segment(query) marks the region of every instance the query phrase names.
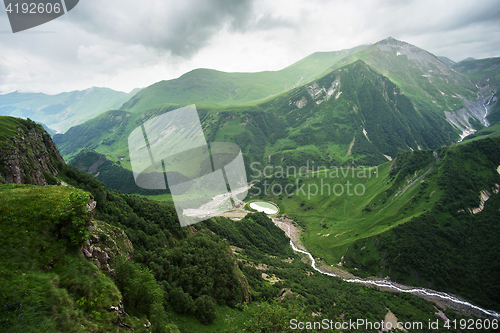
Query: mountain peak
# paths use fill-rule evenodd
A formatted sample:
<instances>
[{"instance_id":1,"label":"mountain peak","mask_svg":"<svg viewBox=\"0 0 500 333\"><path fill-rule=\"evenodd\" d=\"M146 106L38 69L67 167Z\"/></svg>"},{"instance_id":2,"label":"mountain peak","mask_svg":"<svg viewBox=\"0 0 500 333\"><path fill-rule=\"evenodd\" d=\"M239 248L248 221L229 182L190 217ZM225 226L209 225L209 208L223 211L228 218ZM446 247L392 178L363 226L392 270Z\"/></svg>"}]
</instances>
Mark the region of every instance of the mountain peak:
<instances>
[{"instance_id":1,"label":"mountain peak","mask_svg":"<svg viewBox=\"0 0 500 333\"><path fill-rule=\"evenodd\" d=\"M407 43L406 42L402 41L396 39L391 36L388 37L374 44L375 45L380 44L397 45L411 45Z\"/></svg>"}]
</instances>

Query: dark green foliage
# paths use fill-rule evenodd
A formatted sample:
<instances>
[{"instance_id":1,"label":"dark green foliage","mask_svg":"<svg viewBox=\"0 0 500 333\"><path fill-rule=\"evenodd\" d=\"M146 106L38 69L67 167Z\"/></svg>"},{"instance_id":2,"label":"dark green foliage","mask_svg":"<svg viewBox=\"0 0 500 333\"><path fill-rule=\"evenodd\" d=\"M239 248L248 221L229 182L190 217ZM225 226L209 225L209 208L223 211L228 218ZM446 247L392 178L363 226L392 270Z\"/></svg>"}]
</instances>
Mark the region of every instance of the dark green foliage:
<instances>
[{"instance_id":1,"label":"dark green foliage","mask_svg":"<svg viewBox=\"0 0 500 333\"><path fill-rule=\"evenodd\" d=\"M136 185L132 171L124 168L116 162L110 161L106 156L89 149L83 149L67 163L70 165L75 166L83 170L97 174L96 178L105 184L107 188L114 189L127 194L154 195L170 193L169 189L163 190L150 190L142 188ZM91 171L90 169L94 164L94 168Z\"/></svg>"},{"instance_id":2,"label":"dark green foliage","mask_svg":"<svg viewBox=\"0 0 500 333\"><path fill-rule=\"evenodd\" d=\"M90 212L88 208L90 198L86 193L80 192L76 192L70 194L70 195L61 206L56 209L55 214L56 218L58 218L60 222L55 226L54 231L58 232L61 235L67 236L73 245L81 245L89 238L88 223L90 220Z\"/></svg>"},{"instance_id":3,"label":"dark green foliage","mask_svg":"<svg viewBox=\"0 0 500 333\"><path fill-rule=\"evenodd\" d=\"M499 198L493 197L484 212L470 216L464 215L458 219L453 228L442 226L431 213L425 214L394 229L394 238L382 239L381 251L387 249L387 254L386 262L391 266L393 271L392 276L397 280L407 283L409 277L414 276L419 284L426 287L457 293L466 298L487 308L499 310L500 289L497 283L500 279L500 269L495 259L500 250L498 240L500 236L500 226L494 205L498 207L500 203Z\"/></svg>"},{"instance_id":4,"label":"dark green foliage","mask_svg":"<svg viewBox=\"0 0 500 333\"><path fill-rule=\"evenodd\" d=\"M207 295L202 295L195 300L194 305L195 310L194 313L201 323L206 325L213 322L216 316L216 306L212 299Z\"/></svg>"},{"instance_id":5,"label":"dark green foliage","mask_svg":"<svg viewBox=\"0 0 500 333\"><path fill-rule=\"evenodd\" d=\"M61 174L62 178L70 184L83 188L93 194L97 202L97 218L108 223L122 228L133 243L135 253L134 258L136 262L131 270L132 274L122 283L117 284L123 288L130 286L134 286L141 276L153 277L156 281L169 296L166 300L171 303L170 289L181 287L192 300L207 294L219 303L233 305L241 299L241 286L235 274L234 259L229 255L230 250L227 244L214 234L200 231L188 237L188 228L181 228L173 206L153 201L135 196L125 195L113 190L109 190L93 176L69 165ZM140 308L141 313L145 313L153 301L149 298ZM136 307L137 297L132 296L131 306ZM152 295L156 295L158 291L152 290ZM155 286L151 282L148 288Z\"/></svg>"},{"instance_id":6,"label":"dark green foliage","mask_svg":"<svg viewBox=\"0 0 500 333\"><path fill-rule=\"evenodd\" d=\"M153 253L143 252L142 261L151 268L157 280L166 282L173 288L180 287L194 299L204 295L209 295L219 302L232 304L237 300L240 294L240 288L239 283L234 273L234 261L229 255L229 246L217 236L210 233L198 232L171 249L156 249Z\"/></svg>"},{"instance_id":7,"label":"dark green foliage","mask_svg":"<svg viewBox=\"0 0 500 333\"><path fill-rule=\"evenodd\" d=\"M500 184L500 176L495 172L500 163L499 138L491 139L487 138L479 141L474 141L465 145L458 146L447 151L448 157L447 163L443 166L443 171L437 183L445 190L440 207L455 216L459 210L479 206L479 197L480 191L485 190L491 191L495 186L495 184Z\"/></svg>"},{"instance_id":8,"label":"dark green foliage","mask_svg":"<svg viewBox=\"0 0 500 333\"><path fill-rule=\"evenodd\" d=\"M420 189L410 201L417 203L421 200L428 187L438 185L443 192L435 208L377 237L371 237L366 242L374 242L382 260L377 260L372 257L366 260L361 256L356 257L359 267L371 275L390 274L391 278L406 284L423 286L458 294L486 308L500 310L500 289L497 282L500 278L500 269L495 258L500 252L498 240L500 236L499 212L500 204L500 195L494 194L500 181L497 168L500 164L500 138L485 139L438 150L439 162L435 163L435 170L430 180L421 183ZM390 176L397 178L394 187L401 181L418 170L425 170L434 159L431 152L416 152L399 154ZM485 190L491 195L485 205L482 211L472 215L472 209L480 207L480 193ZM365 239L357 245L366 244Z\"/></svg>"},{"instance_id":9,"label":"dark green foliage","mask_svg":"<svg viewBox=\"0 0 500 333\"><path fill-rule=\"evenodd\" d=\"M182 287L178 287L173 289L169 291L169 303L174 310L176 312L180 314L193 314L195 307L194 302L191 296L183 291Z\"/></svg>"},{"instance_id":10,"label":"dark green foliage","mask_svg":"<svg viewBox=\"0 0 500 333\"><path fill-rule=\"evenodd\" d=\"M396 177L395 184L397 184L407 177L413 175L416 171L421 170L427 168L435 162L432 151L414 151L412 152L402 153L398 155L393 164L393 167L389 175L391 178Z\"/></svg>"},{"instance_id":11,"label":"dark green foliage","mask_svg":"<svg viewBox=\"0 0 500 333\"><path fill-rule=\"evenodd\" d=\"M269 219L265 213L261 212L259 213L249 214L243 219L239 221L234 221L221 217L213 218L204 222L203 225L218 235L227 239L232 244L244 249L257 250L272 255L278 254L283 255L289 254L290 250L288 246L289 240L282 230L275 226L273 222Z\"/></svg>"},{"instance_id":12,"label":"dark green foliage","mask_svg":"<svg viewBox=\"0 0 500 333\"><path fill-rule=\"evenodd\" d=\"M117 264L115 278L116 284L122 293L124 306L130 314L136 315L140 315L144 314L150 317L154 309L154 304L163 304L163 291L157 283L151 271L132 261L128 260Z\"/></svg>"}]
</instances>

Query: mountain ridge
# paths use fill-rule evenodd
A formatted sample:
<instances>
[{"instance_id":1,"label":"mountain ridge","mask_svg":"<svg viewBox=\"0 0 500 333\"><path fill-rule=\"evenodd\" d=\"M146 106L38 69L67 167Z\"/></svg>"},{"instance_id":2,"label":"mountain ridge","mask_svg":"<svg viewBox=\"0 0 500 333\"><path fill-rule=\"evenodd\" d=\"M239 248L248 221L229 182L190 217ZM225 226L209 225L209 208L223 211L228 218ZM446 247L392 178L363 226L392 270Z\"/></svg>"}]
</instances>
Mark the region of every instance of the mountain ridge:
<instances>
[{"instance_id":1,"label":"mountain ridge","mask_svg":"<svg viewBox=\"0 0 500 333\"><path fill-rule=\"evenodd\" d=\"M329 52L316 52L283 69L276 71L267 71L251 73L243 72L224 72L212 69L194 69L182 75L176 79L160 81L146 88L120 107L121 110L134 112L141 111L166 103L181 104L199 102L215 104L222 106L240 104L253 104L307 83L321 76L337 62L347 55L367 47L366 44L349 49Z\"/></svg>"}]
</instances>

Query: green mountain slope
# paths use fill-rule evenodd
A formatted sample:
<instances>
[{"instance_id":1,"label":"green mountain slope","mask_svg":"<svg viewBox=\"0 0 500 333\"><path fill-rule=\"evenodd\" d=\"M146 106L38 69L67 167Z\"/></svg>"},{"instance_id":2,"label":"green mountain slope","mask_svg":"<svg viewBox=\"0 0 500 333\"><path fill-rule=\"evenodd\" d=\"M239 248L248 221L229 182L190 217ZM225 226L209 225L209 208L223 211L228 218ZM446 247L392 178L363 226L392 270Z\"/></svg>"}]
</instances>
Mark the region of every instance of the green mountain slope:
<instances>
[{"instance_id":1,"label":"green mountain slope","mask_svg":"<svg viewBox=\"0 0 500 333\"><path fill-rule=\"evenodd\" d=\"M88 193L71 187L53 186L40 187L29 185L11 185L0 185L0 231L2 235L0 242L0 283L1 295L0 323L4 332L123 332L128 329L117 324L119 319L115 312L109 312L110 306L119 307L121 295L113 280L82 256L79 247L83 242L85 223L89 222L90 212L85 208L89 201ZM133 328L140 329L143 323L124 318L122 322ZM101 228L106 225L101 222L95 221Z\"/></svg>"},{"instance_id":2,"label":"green mountain slope","mask_svg":"<svg viewBox=\"0 0 500 333\"><path fill-rule=\"evenodd\" d=\"M99 218L124 229L134 245L135 253L134 261L148 267L156 280L165 290L165 300L170 323L174 323L181 331L194 332L240 331L244 329L251 332L267 331L278 332L293 332L298 330L289 329L291 318L300 318L307 321L315 320L311 314L321 312L321 318L338 318L343 313L348 313L352 320L363 319L378 322L383 320L389 308L401 320L434 321L438 318L433 304L412 295L395 295L316 273L299 255L292 252L287 237L264 213L250 214L240 221L233 221L223 217L217 217L186 228L180 228L172 207L132 196L125 196L107 189L91 175L69 166L64 177L75 186L87 188L95 198L109 198L96 208ZM192 307L192 300L206 292L218 301L213 322L203 325L198 321L203 319ZM251 296L251 302L232 310L235 286L245 286L239 299ZM236 271L238 280L234 281L228 271L221 272L229 261ZM449 308L445 314L451 318L461 318ZM231 246L232 253L228 253L228 242ZM141 297L141 294L135 293L132 297ZM127 310L128 300L123 301Z\"/></svg>"},{"instance_id":3,"label":"green mountain slope","mask_svg":"<svg viewBox=\"0 0 500 333\"><path fill-rule=\"evenodd\" d=\"M71 127L79 124L98 115L103 112L112 109L118 109L124 102L128 100L140 90L136 89L129 93L120 92L105 88L100 88L94 87L81 91L75 91L62 93L55 95L50 95L39 93L23 93L15 92L3 95L0 95L0 115L6 115L15 117L30 118L35 121L44 123L49 127L59 132L64 132Z\"/></svg>"},{"instance_id":4,"label":"green mountain slope","mask_svg":"<svg viewBox=\"0 0 500 333\"><path fill-rule=\"evenodd\" d=\"M360 46L351 49L333 52L321 52L315 53L279 71L271 71L252 73L229 73L208 69L197 69L187 73L176 79L156 83L146 88L132 98L119 109L132 112L143 111L166 103L185 104L198 102L222 105L229 105L254 103L259 100L265 99L305 84L319 77L332 66L346 56L367 47Z\"/></svg>"},{"instance_id":5,"label":"green mountain slope","mask_svg":"<svg viewBox=\"0 0 500 333\"><path fill-rule=\"evenodd\" d=\"M500 141L499 137L492 139L486 139L431 151L417 151L399 154L396 159L371 169L353 168L333 169L300 175L275 173L266 179L268 192L264 192L263 182L251 191L252 195L270 198L280 206L280 212L285 213L304 227L303 243L314 255L324 259L324 264L344 268L357 275L387 277L407 284L454 292L488 308L500 309L498 284L500 271L493 258L500 250L497 240L500 234L498 222L500 203L499 189ZM279 195L275 197L269 189L285 189L288 184L294 184L291 193L277 191Z\"/></svg>"},{"instance_id":6,"label":"green mountain slope","mask_svg":"<svg viewBox=\"0 0 500 333\"><path fill-rule=\"evenodd\" d=\"M459 136L452 136L453 128L444 118L435 117L432 111L424 110L417 111L404 93L388 79L376 73L361 60L330 73L318 80L262 103L251 106L239 106L217 107L198 103L197 107L207 141L229 141L239 145L244 155L248 172L252 162L258 162L260 170L268 165L292 165L299 166L302 160L309 160L320 165L340 165L354 162L365 165L376 165L396 156L398 152L438 147L449 144ZM135 128L147 120L179 107L174 105L168 105L141 112L110 111L81 125L72 128L63 135L55 135L54 140L64 157L68 160L84 148L92 149L129 169L128 136Z\"/></svg>"},{"instance_id":7,"label":"green mountain slope","mask_svg":"<svg viewBox=\"0 0 500 333\"><path fill-rule=\"evenodd\" d=\"M48 181L56 175L65 164L49 134L44 130L42 126L30 120L25 120L12 117L0 116L0 184L10 183L25 184L47 185Z\"/></svg>"},{"instance_id":8,"label":"green mountain slope","mask_svg":"<svg viewBox=\"0 0 500 333\"><path fill-rule=\"evenodd\" d=\"M475 59L464 60L453 65L452 68L457 71L469 77L476 82L479 86L490 86L491 90L495 91L500 88L500 58Z\"/></svg>"},{"instance_id":9,"label":"green mountain slope","mask_svg":"<svg viewBox=\"0 0 500 333\"><path fill-rule=\"evenodd\" d=\"M486 110L482 103L485 97L467 77L453 70L430 53L409 44L389 38L367 48L353 49L342 52L314 54L281 71L249 74L227 73L205 70L195 70L175 80L163 81L145 89L123 106L124 111L114 111L71 129L66 135L55 137L55 141L66 159L76 155L81 148L93 149L116 162L122 159L122 166L130 169L126 139L131 131L147 119L190 102L201 101L196 103L208 141L233 141L242 147L248 163L256 161L265 164L296 164L304 156L316 163L339 165L353 160L366 165L378 164L402 151L440 147L458 141L488 123L484 117ZM262 88L268 96L272 91L279 92L294 86L283 78L301 75L305 72L311 74L302 79L301 84L322 73L323 77L261 102L255 102L256 97L248 97L245 85L255 92ZM239 91L232 98L228 92L237 83ZM269 85L257 83L265 76ZM240 104L254 99L253 104ZM238 105L223 105L228 103L241 103ZM179 104L160 104L166 102Z\"/></svg>"},{"instance_id":10,"label":"green mountain slope","mask_svg":"<svg viewBox=\"0 0 500 333\"><path fill-rule=\"evenodd\" d=\"M483 106L491 97L491 91L484 91L477 88L470 78L454 70L430 53L412 45L390 37L374 44L369 48L350 56L342 61L348 63L360 59L380 73L386 76L399 87L412 102L418 112L434 113L434 117L447 120L457 131L462 133L461 138L479 129L484 125L489 125L484 119L487 112Z\"/></svg>"},{"instance_id":11,"label":"green mountain slope","mask_svg":"<svg viewBox=\"0 0 500 333\"><path fill-rule=\"evenodd\" d=\"M456 62L446 57L442 56L441 56L436 57L442 62L450 67L452 67L455 63L456 65Z\"/></svg>"},{"instance_id":12,"label":"green mountain slope","mask_svg":"<svg viewBox=\"0 0 500 333\"><path fill-rule=\"evenodd\" d=\"M82 170L92 174L96 177L96 179L104 183L107 188L117 190L125 194L136 194L150 196L168 195L171 191L159 190L149 190L141 188L136 185L132 171L129 170L122 167L120 161L114 162L110 160L103 155L88 149L83 149L67 163L70 165L75 166Z\"/></svg>"},{"instance_id":13,"label":"green mountain slope","mask_svg":"<svg viewBox=\"0 0 500 333\"><path fill-rule=\"evenodd\" d=\"M221 217L181 229L173 206L109 190L92 175L71 166L65 166L57 175L67 186L0 185L0 245L0 322L3 330L10 332L119 332L133 330L137 332L178 332L177 327L186 332L246 331L296 331L289 328L291 319L316 320L312 313L318 314L323 318L338 318L347 313L352 321L363 319L379 323L391 311L402 321L418 320L424 322L439 320L434 305L413 295L387 293L319 274L303 261L301 255L293 253L286 235L263 213L251 214L237 222ZM0 135L16 137L16 130L11 117L0 118ZM443 309L450 320L464 318L452 310ZM410 174L412 163L402 163L403 170ZM424 158L417 168L428 162Z\"/></svg>"}]
</instances>

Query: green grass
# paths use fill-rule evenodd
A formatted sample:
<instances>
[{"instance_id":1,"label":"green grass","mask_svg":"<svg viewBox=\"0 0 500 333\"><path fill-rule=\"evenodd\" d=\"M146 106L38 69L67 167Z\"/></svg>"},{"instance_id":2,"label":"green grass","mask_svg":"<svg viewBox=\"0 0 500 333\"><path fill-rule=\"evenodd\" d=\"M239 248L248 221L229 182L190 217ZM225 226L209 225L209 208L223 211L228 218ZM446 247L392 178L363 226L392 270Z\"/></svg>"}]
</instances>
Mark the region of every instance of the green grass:
<instances>
[{"instance_id":1,"label":"green grass","mask_svg":"<svg viewBox=\"0 0 500 333\"><path fill-rule=\"evenodd\" d=\"M346 56L367 47L359 46L352 49L332 52L317 52L279 71L269 71L253 73L229 73L208 69L196 69L183 75L177 79L157 82L140 92L124 105L122 109L131 112L140 112L167 103L183 104L194 103L203 103L221 105L243 105L253 104L305 84L324 75L329 68Z\"/></svg>"},{"instance_id":2,"label":"green grass","mask_svg":"<svg viewBox=\"0 0 500 333\"><path fill-rule=\"evenodd\" d=\"M475 133L471 135L466 137L460 144L465 144L470 142L479 140L490 137L496 137L500 136L500 122L499 122L491 126L487 127L486 127Z\"/></svg>"},{"instance_id":3,"label":"green grass","mask_svg":"<svg viewBox=\"0 0 500 333\"><path fill-rule=\"evenodd\" d=\"M216 319L211 323L207 325L202 324L193 318L193 316L177 314L173 311L169 311L168 315L170 319L179 329L183 333L198 332L202 333L207 332L216 332L237 331L245 326L245 322L249 320L250 316L248 312L235 309L225 306L218 305L216 311ZM252 309L257 305L249 303L248 308Z\"/></svg>"},{"instance_id":4,"label":"green grass","mask_svg":"<svg viewBox=\"0 0 500 333\"><path fill-rule=\"evenodd\" d=\"M7 139L13 137L17 132L17 128L22 125L23 121L20 119L12 117L4 116L0 116L0 133L2 133Z\"/></svg>"},{"instance_id":5,"label":"green grass","mask_svg":"<svg viewBox=\"0 0 500 333\"><path fill-rule=\"evenodd\" d=\"M112 305L117 305L120 299L120 293L110 278L101 273L94 264L84 259L79 251L79 247L71 244L61 232L58 211L60 207L72 208L68 204L72 194L84 192L70 187L52 186L40 187L28 185L0 185L0 235L0 284L1 294L0 325L8 332L51 332L60 330L68 332L117 332L121 330L114 324L115 315L107 310Z\"/></svg>"},{"instance_id":6,"label":"green grass","mask_svg":"<svg viewBox=\"0 0 500 333\"><path fill-rule=\"evenodd\" d=\"M429 165L408 177L402 182L397 183L389 177L392 162L387 162L377 167L371 169L333 169L311 173L306 178L296 177L289 177L286 182L294 184L292 195L283 195L278 198L281 214L285 213L305 227L303 238L304 245L316 255L322 258L330 265L337 265L347 250L354 242L383 233L423 213L435 204L439 199L442 193L436 186L429 186L422 190L420 181L410 188L402 195L396 198L395 194L419 177L429 169ZM412 198L418 195L422 197L430 196L428 200L422 200L412 203ZM430 172L424 180L431 184L435 173ZM303 181L300 185L296 185L298 181ZM387 195L389 190L394 193Z\"/></svg>"},{"instance_id":7,"label":"green grass","mask_svg":"<svg viewBox=\"0 0 500 333\"><path fill-rule=\"evenodd\" d=\"M498 66L500 62L500 57L495 58L479 59L469 60L465 60L460 62L453 65L452 68L476 81L480 82L482 86L488 84L497 88L500 83L499 75L500 71L500 67Z\"/></svg>"}]
</instances>

